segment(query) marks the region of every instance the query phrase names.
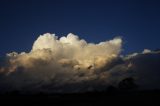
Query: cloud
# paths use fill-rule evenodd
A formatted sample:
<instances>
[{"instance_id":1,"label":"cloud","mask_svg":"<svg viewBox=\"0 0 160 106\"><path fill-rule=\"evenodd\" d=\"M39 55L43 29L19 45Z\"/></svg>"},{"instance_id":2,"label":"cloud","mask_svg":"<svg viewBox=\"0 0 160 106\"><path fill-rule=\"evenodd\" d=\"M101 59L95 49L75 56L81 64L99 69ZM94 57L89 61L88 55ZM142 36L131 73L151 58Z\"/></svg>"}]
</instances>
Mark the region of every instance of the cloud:
<instances>
[{"instance_id":1,"label":"cloud","mask_svg":"<svg viewBox=\"0 0 160 106\"><path fill-rule=\"evenodd\" d=\"M94 62L97 66L96 67L100 68L113 58L117 57L121 50L122 41L121 38L116 38L112 40L103 42L101 42L98 44L88 43L84 40L82 39L81 41L76 35L72 34L71 33L66 36L68 37L61 37L59 40L58 37L53 34L50 34L48 33L41 36L34 42L32 49L32 52L36 52L38 50L42 50L47 49L51 51L52 52L50 57L52 57L56 58L56 61L60 61L60 63L63 63L64 59L66 64L67 60L69 61L67 62L73 61L73 60L78 62L79 67L84 68L85 68L93 64ZM37 58L37 55L36 56Z\"/></svg>"},{"instance_id":2,"label":"cloud","mask_svg":"<svg viewBox=\"0 0 160 106\"><path fill-rule=\"evenodd\" d=\"M122 49L122 40L119 36L111 40L101 42L97 44L91 43L86 42L84 39L80 39L78 36L71 33L66 36L59 38L54 34L47 33L39 36L32 46L32 50L28 53L23 52L19 53L14 52L6 54L6 57L0 58L0 93L5 92L9 92L17 90L23 93L26 92L34 93L43 92L47 93L56 92L79 92L97 90L105 90L109 85L118 86L119 82L128 77L134 77L135 81L142 89L147 88L159 88L159 84L155 84L160 80L159 76L158 78L160 60L158 59L160 55L158 51L154 52L146 49L141 53L136 53L129 55L121 57L120 53Z\"/></svg>"},{"instance_id":3,"label":"cloud","mask_svg":"<svg viewBox=\"0 0 160 106\"><path fill-rule=\"evenodd\" d=\"M160 89L160 83L159 85L160 77L159 79L160 71L160 51L157 51L145 50L141 53L136 53L130 54L121 58L123 61L123 63L119 64L114 66L110 71L112 73L112 77L109 78L112 80L116 80L118 84L119 82L119 81L124 79L125 78L130 77L134 78L135 82L139 87L140 90L149 89Z\"/></svg>"},{"instance_id":4,"label":"cloud","mask_svg":"<svg viewBox=\"0 0 160 106\"><path fill-rule=\"evenodd\" d=\"M127 60L126 59L126 63L130 63L131 64L129 70L133 72L132 73L131 75L137 80L135 80L137 84L141 86L141 89L160 89L160 84L158 83L160 80L159 76L160 74L160 52L158 51L149 51L149 53L147 49L147 52L144 52L145 50L141 53L140 53L136 56Z\"/></svg>"},{"instance_id":5,"label":"cloud","mask_svg":"<svg viewBox=\"0 0 160 106\"><path fill-rule=\"evenodd\" d=\"M142 51L143 54L150 53L151 53L151 50L147 49L144 49L143 53Z\"/></svg>"},{"instance_id":6,"label":"cloud","mask_svg":"<svg viewBox=\"0 0 160 106\"><path fill-rule=\"evenodd\" d=\"M1 79L0 83L5 87L9 86L7 89L13 90L18 89L18 90L25 89L30 89L30 84L38 87L39 89L44 90L42 86L51 85L54 90L57 86L61 91L61 86L68 85L72 86L73 85L79 85L87 87L91 87L97 85L91 83L101 83L107 79L108 75L106 74L103 75L104 72L101 69L105 67L111 63L111 61L118 57L121 50L122 42L122 38L115 38L112 40L101 42L97 44L91 43L87 43L86 41L71 33L64 37L59 38L53 34L47 33L43 35L40 35L33 45L32 50L28 53L23 52L19 54L15 52L7 54L5 61L3 61L5 65L1 65L0 69Z\"/></svg>"}]
</instances>

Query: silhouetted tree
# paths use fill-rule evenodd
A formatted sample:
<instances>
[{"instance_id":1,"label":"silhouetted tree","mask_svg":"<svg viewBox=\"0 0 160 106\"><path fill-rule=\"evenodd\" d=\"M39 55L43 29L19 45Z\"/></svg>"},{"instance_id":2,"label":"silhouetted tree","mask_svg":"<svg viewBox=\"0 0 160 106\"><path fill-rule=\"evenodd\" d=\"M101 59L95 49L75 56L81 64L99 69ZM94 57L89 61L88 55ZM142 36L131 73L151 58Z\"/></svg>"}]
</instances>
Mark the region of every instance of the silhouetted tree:
<instances>
[{"instance_id":1,"label":"silhouetted tree","mask_svg":"<svg viewBox=\"0 0 160 106\"><path fill-rule=\"evenodd\" d=\"M127 77L129 78L126 78L121 81L120 81L119 85L119 89L122 90L133 90L138 87L136 83L135 85L134 79L131 77Z\"/></svg>"}]
</instances>

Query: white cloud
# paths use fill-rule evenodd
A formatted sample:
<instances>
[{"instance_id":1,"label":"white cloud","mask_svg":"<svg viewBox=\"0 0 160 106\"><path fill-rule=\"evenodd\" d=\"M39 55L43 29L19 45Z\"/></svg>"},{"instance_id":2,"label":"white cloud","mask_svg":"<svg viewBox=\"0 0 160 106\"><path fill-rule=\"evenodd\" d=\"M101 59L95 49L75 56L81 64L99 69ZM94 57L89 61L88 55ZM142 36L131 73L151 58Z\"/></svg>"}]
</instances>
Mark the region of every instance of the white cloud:
<instances>
[{"instance_id":1,"label":"white cloud","mask_svg":"<svg viewBox=\"0 0 160 106\"><path fill-rule=\"evenodd\" d=\"M33 83L43 82L44 84L48 84L53 83L54 87L63 85L68 84L76 84L89 81L93 83L100 82L102 82L106 80L108 76L107 74L103 74L103 72L100 72L102 67L107 67L107 64L111 63L113 59L117 58L121 50L122 43L122 39L120 38L115 38L112 40L101 42L97 44L89 43L82 39L79 39L79 37L71 33L64 37L59 38L53 34L45 33L47 34L41 35L40 35L33 45L32 50L28 53L23 52L19 54L15 52L7 54L7 66L1 66L0 69L1 74L2 74L9 77L5 77L5 80L9 80L6 84L12 85L13 89L19 89L25 87L23 86L28 86L28 84ZM11 80L10 78L15 78L15 80ZM98 80L94 82L93 80ZM2 79L1 81L4 83ZM95 84L92 85L95 86ZM99 84L100 85L103 83ZM18 86L13 86L16 85Z\"/></svg>"},{"instance_id":2,"label":"white cloud","mask_svg":"<svg viewBox=\"0 0 160 106\"><path fill-rule=\"evenodd\" d=\"M151 53L151 50L147 49L144 49L142 53L144 54Z\"/></svg>"},{"instance_id":3,"label":"white cloud","mask_svg":"<svg viewBox=\"0 0 160 106\"><path fill-rule=\"evenodd\" d=\"M88 43L84 40L79 38L78 36L71 33L66 36L59 38L53 34L47 33L43 35L40 35L34 43L31 51L28 53L23 52L19 54L15 52L9 53L5 56L7 57L0 58L0 92L6 92L14 90L36 92L75 92L91 90L102 90L111 85L117 86L120 81L128 77L133 77L136 83L142 88L160 88L159 84L157 84L160 80L158 72L159 73L160 59L159 61L160 53L158 52L153 52L147 49L146 49L141 53L135 53L125 56L121 56L120 53L122 49L122 38L115 38L111 40L101 42L97 44L92 43Z\"/></svg>"}]
</instances>

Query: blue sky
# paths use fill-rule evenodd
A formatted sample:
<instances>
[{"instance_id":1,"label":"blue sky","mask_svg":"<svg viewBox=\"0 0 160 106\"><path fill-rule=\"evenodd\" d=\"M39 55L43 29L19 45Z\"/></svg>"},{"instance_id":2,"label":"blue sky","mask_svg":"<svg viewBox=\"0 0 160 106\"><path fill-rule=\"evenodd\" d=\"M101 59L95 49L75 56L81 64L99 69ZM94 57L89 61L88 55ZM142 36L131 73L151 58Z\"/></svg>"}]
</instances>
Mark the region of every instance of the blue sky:
<instances>
[{"instance_id":1,"label":"blue sky","mask_svg":"<svg viewBox=\"0 0 160 106\"><path fill-rule=\"evenodd\" d=\"M0 46L0 55L3 55L8 52L15 51L20 52L24 51L28 52L31 48L33 43L39 35L47 32L54 33L59 36L64 36L71 32L75 34L89 42L93 42L97 43L101 41L109 40L117 36L122 36L124 41L123 49L124 49L123 53L125 54L133 52L139 52L146 48L153 50L159 48L160 42L160 1L152 0L13 0L0 0L0 39L1 37Z\"/></svg>"}]
</instances>

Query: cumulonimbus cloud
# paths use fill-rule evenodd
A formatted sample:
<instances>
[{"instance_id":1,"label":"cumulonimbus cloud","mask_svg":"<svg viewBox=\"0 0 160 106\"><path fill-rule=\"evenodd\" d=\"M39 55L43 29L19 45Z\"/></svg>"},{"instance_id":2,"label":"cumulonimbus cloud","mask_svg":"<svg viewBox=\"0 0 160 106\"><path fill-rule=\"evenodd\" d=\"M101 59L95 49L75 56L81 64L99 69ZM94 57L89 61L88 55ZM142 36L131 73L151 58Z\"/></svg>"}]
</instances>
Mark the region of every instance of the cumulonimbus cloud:
<instances>
[{"instance_id":1,"label":"cumulonimbus cloud","mask_svg":"<svg viewBox=\"0 0 160 106\"><path fill-rule=\"evenodd\" d=\"M143 63L139 64L141 63L137 62L147 58L152 58L151 54L153 55L160 56L159 52L154 53L146 48L143 53L134 55L130 55L123 57L119 56L122 49L122 38L118 37L108 41L101 42L97 44L92 43L88 43L84 40L79 38L78 36L71 33L64 37L59 38L54 34L46 33L45 35L40 35L33 45L32 50L28 53L23 52L21 53L12 52L7 54L6 57L1 58L0 67L0 92L9 92L15 90L21 91L42 92L75 92L95 90L101 90L106 89L107 86L112 85L116 86L121 80L130 76L135 78L137 82L135 83L146 86L147 80L149 79L142 80L143 75L145 69L139 67L145 67ZM139 58L144 56L145 54L146 58ZM154 60L148 61L148 64ZM156 59L156 64L158 61ZM150 71L146 72L150 73Z\"/></svg>"},{"instance_id":2,"label":"cumulonimbus cloud","mask_svg":"<svg viewBox=\"0 0 160 106\"><path fill-rule=\"evenodd\" d=\"M24 86L28 87L27 90L29 88L28 85L32 84L36 84L42 82L36 86L48 85L46 84L52 84L53 87L57 87L65 85L76 84L89 81L96 80L98 80L94 82L98 82L107 78L109 76L103 74L100 69L107 66L106 65L110 63L113 59L117 58L121 50L122 43L122 39L120 38L114 38L113 40L101 42L99 44L89 43L82 39L79 39L79 37L71 33L64 37L59 38L53 34L45 33L47 34L41 35L40 35L33 45L32 50L28 53L23 52L19 54L15 52L7 54L5 61L5 66L1 66L0 71L1 75L3 76L0 83L1 83L5 84L3 86L9 85L11 89L21 89L25 87Z\"/></svg>"}]
</instances>

